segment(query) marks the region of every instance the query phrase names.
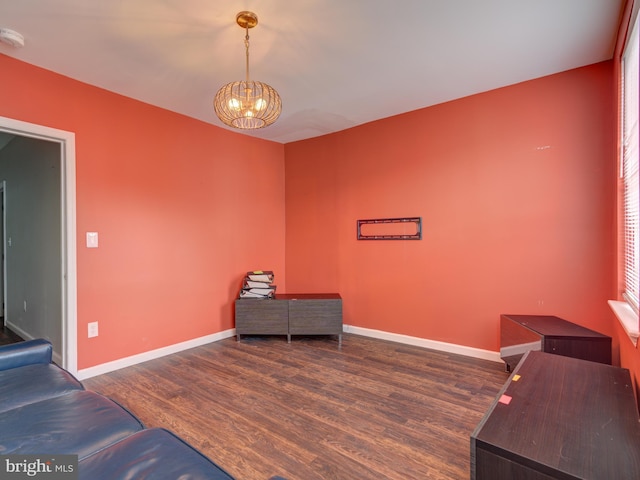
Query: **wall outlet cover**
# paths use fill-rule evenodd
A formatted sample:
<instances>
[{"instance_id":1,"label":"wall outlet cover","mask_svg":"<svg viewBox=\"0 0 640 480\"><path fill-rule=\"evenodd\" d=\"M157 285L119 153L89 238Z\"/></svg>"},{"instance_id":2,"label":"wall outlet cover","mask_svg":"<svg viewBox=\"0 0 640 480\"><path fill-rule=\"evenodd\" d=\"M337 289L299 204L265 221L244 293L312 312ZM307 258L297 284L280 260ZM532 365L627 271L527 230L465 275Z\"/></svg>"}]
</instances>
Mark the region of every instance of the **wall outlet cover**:
<instances>
[{"instance_id":1,"label":"wall outlet cover","mask_svg":"<svg viewBox=\"0 0 640 480\"><path fill-rule=\"evenodd\" d=\"M88 323L88 338L98 337L98 322L90 322L92 323Z\"/></svg>"}]
</instances>

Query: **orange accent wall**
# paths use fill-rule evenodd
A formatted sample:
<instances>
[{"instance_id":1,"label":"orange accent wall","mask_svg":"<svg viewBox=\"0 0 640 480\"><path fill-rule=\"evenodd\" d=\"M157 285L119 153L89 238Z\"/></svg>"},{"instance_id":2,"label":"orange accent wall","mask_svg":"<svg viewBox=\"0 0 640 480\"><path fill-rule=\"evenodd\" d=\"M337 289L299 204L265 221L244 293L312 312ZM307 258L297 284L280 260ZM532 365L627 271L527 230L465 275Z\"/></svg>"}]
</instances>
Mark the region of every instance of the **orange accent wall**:
<instances>
[{"instance_id":1,"label":"orange accent wall","mask_svg":"<svg viewBox=\"0 0 640 480\"><path fill-rule=\"evenodd\" d=\"M614 328L606 301L613 296L615 280L615 104L612 62L604 62L389 118L330 135L285 145L286 207L286 271L288 292L338 291L343 297L345 324L495 351L499 350L499 317L500 313L553 314L612 336ZM356 223L359 219L422 216L424 238L419 241L356 241Z\"/></svg>"},{"instance_id":2,"label":"orange accent wall","mask_svg":"<svg viewBox=\"0 0 640 480\"><path fill-rule=\"evenodd\" d=\"M244 136L64 77L0 54L1 116L76 132L78 308L78 368L85 368L233 328L233 301L239 290L243 273L251 269L271 269L280 273L277 284L284 289L284 234L284 145ZM84 247L86 231L98 231L100 246L97 250ZM99 337L87 339L87 322L99 321Z\"/></svg>"},{"instance_id":3,"label":"orange accent wall","mask_svg":"<svg viewBox=\"0 0 640 480\"><path fill-rule=\"evenodd\" d=\"M75 132L77 158L78 306L78 368L84 368L232 328L233 304L244 270L256 268L275 269L279 292L341 292L346 324L498 351L500 313L554 314L608 334L618 334L606 301L615 294L615 105L614 62L606 62L477 95L371 123L331 135L284 145L254 139L93 87L0 54L0 83L2 116ZM423 241L356 241L356 219L419 216L423 217ZM84 247L85 231L99 231L101 248L92 251ZM100 321L100 337L84 338L88 322ZM622 351L622 362L637 365L637 352ZM259 208L246 207L249 200L259 199Z\"/></svg>"}]
</instances>

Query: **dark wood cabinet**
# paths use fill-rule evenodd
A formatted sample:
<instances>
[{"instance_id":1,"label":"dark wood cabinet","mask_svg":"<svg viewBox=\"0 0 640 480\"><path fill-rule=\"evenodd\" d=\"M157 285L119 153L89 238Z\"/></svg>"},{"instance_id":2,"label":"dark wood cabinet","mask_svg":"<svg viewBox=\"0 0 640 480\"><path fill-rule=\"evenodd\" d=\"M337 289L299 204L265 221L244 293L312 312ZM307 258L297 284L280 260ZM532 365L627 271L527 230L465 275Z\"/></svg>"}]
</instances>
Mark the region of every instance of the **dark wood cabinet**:
<instances>
[{"instance_id":1,"label":"dark wood cabinet","mask_svg":"<svg viewBox=\"0 0 640 480\"><path fill-rule=\"evenodd\" d=\"M342 300L339 294L278 294L272 299L239 299L235 300L236 326L236 334L239 341L241 335L265 335L269 334L280 335L286 335L289 343L292 335L337 335L341 346L343 328L342 315Z\"/></svg>"},{"instance_id":2,"label":"dark wood cabinet","mask_svg":"<svg viewBox=\"0 0 640 480\"><path fill-rule=\"evenodd\" d=\"M235 312L236 334L239 340L241 334L280 335L288 335L288 302L279 301L275 301L271 299L237 299L235 303Z\"/></svg>"},{"instance_id":3,"label":"dark wood cabinet","mask_svg":"<svg viewBox=\"0 0 640 480\"><path fill-rule=\"evenodd\" d=\"M342 319L342 300L338 294L326 294L322 295L308 294L302 295L287 295L289 308L289 335L338 335L341 343L342 330L343 328Z\"/></svg>"},{"instance_id":4,"label":"dark wood cabinet","mask_svg":"<svg viewBox=\"0 0 640 480\"><path fill-rule=\"evenodd\" d=\"M535 350L607 364L611 364L611 337L599 333L555 316L529 315L510 315L502 314L500 321L500 356L505 363L506 371L512 371L526 352L530 350Z\"/></svg>"},{"instance_id":5,"label":"dark wood cabinet","mask_svg":"<svg viewBox=\"0 0 640 480\"><path fill-rule=\"evenodd\" d=\"M471 436L471 480L516 480L579 479L589 480L640 479L640 422L631 379L628 370L599 363L536 351L528 351L522 359L488 411Z\"/></svg>"}]
</instances>

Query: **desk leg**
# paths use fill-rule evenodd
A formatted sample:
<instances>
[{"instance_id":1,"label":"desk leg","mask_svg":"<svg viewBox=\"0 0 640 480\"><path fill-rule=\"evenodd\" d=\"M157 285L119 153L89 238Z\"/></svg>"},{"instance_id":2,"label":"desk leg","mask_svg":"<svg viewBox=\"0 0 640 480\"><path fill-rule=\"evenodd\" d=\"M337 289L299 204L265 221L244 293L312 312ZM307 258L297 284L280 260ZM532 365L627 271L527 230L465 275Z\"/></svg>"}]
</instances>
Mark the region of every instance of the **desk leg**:
<instances>
[{"instance_id":1,"label":"desk leg","mask_svg":"<svg viewBox=\"0 0 640 480\"><path fill-rule=\"evenodd\" d=\"M291 343L291 334L287 334L287 343Z\"/></svg>"}]
</instances>

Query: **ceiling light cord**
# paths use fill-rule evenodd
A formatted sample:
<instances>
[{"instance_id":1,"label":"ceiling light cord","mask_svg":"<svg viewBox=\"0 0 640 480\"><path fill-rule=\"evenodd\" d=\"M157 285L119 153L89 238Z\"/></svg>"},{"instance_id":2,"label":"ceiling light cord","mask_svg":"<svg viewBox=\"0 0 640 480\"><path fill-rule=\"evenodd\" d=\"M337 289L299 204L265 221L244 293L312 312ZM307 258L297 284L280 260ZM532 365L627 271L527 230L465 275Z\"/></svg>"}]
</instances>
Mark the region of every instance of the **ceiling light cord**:
<instances>
[{"instance_id":1,"label":"ceiling light cord","mask_svg":"<svg viewBox=\"0 0 640 480\"><path fill-rule=\"evenodd\" d=\"M246 82L248 83L250 79L249 74L249 28L247 25L246 30L245 42L246 56Z\"/></svg>"}]
</instances>

